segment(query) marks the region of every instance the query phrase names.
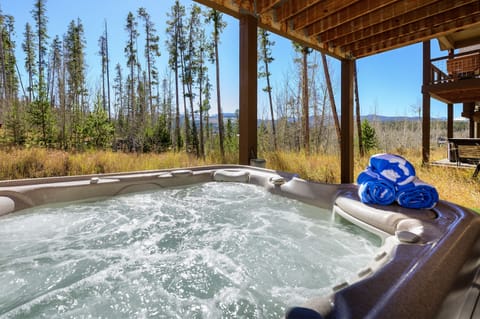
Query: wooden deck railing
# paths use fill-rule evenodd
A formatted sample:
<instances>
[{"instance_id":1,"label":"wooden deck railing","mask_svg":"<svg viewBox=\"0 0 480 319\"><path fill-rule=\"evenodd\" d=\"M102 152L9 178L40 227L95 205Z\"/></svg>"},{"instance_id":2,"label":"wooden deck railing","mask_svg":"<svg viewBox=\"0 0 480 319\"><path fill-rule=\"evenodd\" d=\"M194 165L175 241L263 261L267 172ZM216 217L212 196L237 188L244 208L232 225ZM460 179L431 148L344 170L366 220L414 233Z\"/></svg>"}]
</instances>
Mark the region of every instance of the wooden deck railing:
<instances>
[{"instance_id":1,"label":"wooden deck railing","mask_svg":"<svg viewBox=\"0 0 480 319\"><path fill-rule=\"evenodd\" d=\"M465 78L480 77L480 50L471 50L473 51L459 53L452 56L447 56L431 59L431 80L430 84L436 84L457 81Z\"/></svg>"}]
</instances>

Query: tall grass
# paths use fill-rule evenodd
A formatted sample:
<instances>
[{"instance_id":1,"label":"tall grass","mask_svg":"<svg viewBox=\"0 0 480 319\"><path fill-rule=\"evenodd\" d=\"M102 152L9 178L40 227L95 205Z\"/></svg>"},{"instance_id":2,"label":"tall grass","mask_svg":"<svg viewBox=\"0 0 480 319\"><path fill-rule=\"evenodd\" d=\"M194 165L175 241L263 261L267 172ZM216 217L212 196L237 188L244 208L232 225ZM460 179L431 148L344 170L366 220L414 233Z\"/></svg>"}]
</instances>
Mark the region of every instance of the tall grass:
<instances>
[{"instance_id":1,"label":"tall grass","mask_svg":"<svg viewBox=\"0 0 480 319\"><path fill-rule=\"evenodd\" d=\"M38 148L23 149L14 148L0 150L0 180L89 174L119 172L187 167L221 163L220 154L212 153L204 159L199 159L192 155L184 152L170 152L158 154L131 154L108 151L101 151L74 153ZM472 179L473 169L462 169L454 167L446 167L422 166L420 150L399 148L394 152L407 158L416 168L418 177L436 187L441 198L471 208L480 208L480 178ZM329 183L340 183L340 160L338 154L308 154L301 152L294 152L280 151L278 152L265 152L261 155L267 160L267 168L287 172L295 173L307 180ZM367 165L369 156L361 158L357 156L354 160L354 171L356 177ZM432 150L431 159L436 160L446 157L446 150L442 148ZM225 163L237 163L237 154L226 154Z\"/></svg>"},{"instance_id":2,"label":"tall grass","mask_svg":"<svg viewBox=\"0 0 480 319\"><path fill-rule=\"evenodd\" d=\"M202 165L208 162L196 158L196 157L183 152L176 153L172 152L157 154L130 154L118 152L106 151L98 151L75 153L71 153L55 150L50 150L39 148L33 148L29 149L16 149L0 150L0 180L6 180L13 179L76 175L132 171L194 166Z\"/></svg>"}]
</instances>

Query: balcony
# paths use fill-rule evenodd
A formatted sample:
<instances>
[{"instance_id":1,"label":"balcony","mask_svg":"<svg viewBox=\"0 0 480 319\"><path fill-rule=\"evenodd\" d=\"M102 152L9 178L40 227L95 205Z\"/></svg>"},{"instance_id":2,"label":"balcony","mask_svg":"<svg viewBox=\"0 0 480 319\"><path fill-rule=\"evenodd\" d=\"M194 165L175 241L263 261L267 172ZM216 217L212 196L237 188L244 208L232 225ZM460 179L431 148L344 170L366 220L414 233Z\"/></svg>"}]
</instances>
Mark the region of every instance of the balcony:
<instances>
[{"instance_id":1,"label":"balcony","mask_svg":"<svg viewBox=\"0 0 480 319\"><path fill-rule=\"evenodd\" d=\"M430 93L430 96L447 104L464 103L471 103L480 101L480 49L470 51L438 58L431 59L431 65L430 82L422 87L422 93Z\"/></svg>"}]
</instances>

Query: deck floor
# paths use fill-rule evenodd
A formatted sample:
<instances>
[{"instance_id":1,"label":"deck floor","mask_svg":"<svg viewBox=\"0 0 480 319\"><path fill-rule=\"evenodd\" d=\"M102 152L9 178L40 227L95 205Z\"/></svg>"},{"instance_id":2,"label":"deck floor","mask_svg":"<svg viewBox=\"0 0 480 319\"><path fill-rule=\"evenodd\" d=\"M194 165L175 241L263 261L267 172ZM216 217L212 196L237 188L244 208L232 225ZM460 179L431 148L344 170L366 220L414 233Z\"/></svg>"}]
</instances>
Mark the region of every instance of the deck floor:
<instances>
[{"instance_id":1,"label":"deck floor","mask_svg":"<svg viewBox=\"0 0 480 319\"><path fill-rule=\"evenodd\" d=\"M477 166L473 164L460 162L461 163L453 162L452 162L447 159L440 159L442 160L433 161L429 163L430 165L435 166L451 167L462 168L474 168Z\"/></svg>"}]
</instances>

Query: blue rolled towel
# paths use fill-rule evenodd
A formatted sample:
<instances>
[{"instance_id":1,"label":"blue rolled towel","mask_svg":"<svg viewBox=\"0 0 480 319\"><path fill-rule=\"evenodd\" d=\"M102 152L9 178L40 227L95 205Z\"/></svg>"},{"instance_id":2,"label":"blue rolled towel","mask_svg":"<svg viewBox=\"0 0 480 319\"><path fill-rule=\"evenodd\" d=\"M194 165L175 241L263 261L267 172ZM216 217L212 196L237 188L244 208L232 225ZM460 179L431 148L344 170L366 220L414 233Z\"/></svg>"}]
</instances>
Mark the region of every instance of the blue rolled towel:
<instances>
[{"instance_id":1,"label":"blue rolled towel","mask_svg":"<svg viewBox=\"0 0 480 319\"><path fill-rule=\"evenodd\" d=\"M414 167L411 163L401 156L392 154L377 154L370 157L369 168L374 172L378 174L382 177L388 180L401 187L405 185L414 181L416 173Z\"/></svg>"},{"instance_id":2,"label":"blue rolled towel","mask_svg":"<svg viewBox=\"0 0 480 319\"><path fill-rule=\"evenodd\" d=\"M406 208L423 209L430 209L434 207L437 203L439 199L438 193L435 187L424 182L417 178L410 183L398 188L397 197L396 199L399 205Z\"/></svg>"},{"instance_id":3,"label":"blue rolled towel","mask_svg":"<svg viewBox=\"0 0 480 319\"><path fill-rule=\"evenodd\" d=\"M367 169L358 175L357 182L360 186L358 192L359 197L363 203L371 204L390 205L395 201L396 197L396 192L394 183L388 180L383 178L376 173L370 170L371 169Z\"/></svg>"}]
</instances>

